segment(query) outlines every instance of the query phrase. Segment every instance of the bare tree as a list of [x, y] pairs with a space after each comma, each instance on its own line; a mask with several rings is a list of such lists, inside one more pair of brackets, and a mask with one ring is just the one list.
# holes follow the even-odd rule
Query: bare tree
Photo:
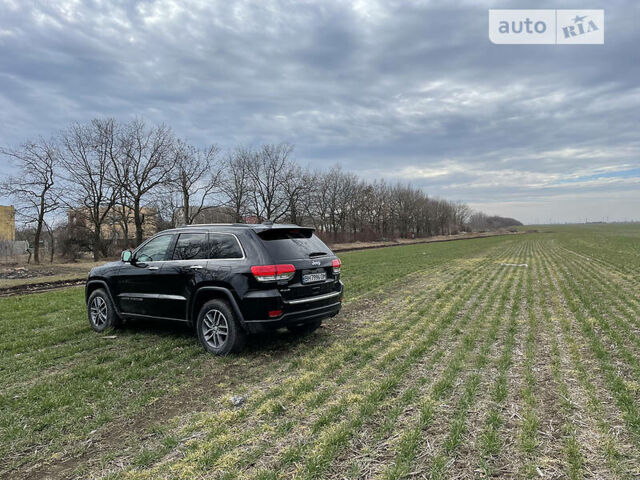
[[136, 245], [142, 242], [144, 233], [143, 228], [144, 216], [142, 211], [143, 203], [149, 193], [155, 188], [161, 185], [170, 178], [172, 165], [170, 163], [172, 148], [173, 136], [171, 130], [163, 124], [149, 129], [142, 120], [135, 120], [123, 128], [119, 138], [119, 145], [123, 154], [113, 161], [112, 173], [118, 186], [126, 192], [131, 205], [136, 231]]
[[478, 231], [493, 230], [503, 228], [513, 227], [522, 225], [522, 223], [515, 219], [507, 217], [493, 216], [489, 216], [481, 212], [472, 212], [469, 217], [469, 227], [474, 231]]
[[43, 223], [46, 230], [49, 238], [50, 247], [49, 245], [49, 259], [50, 263], [53, 263], [56, 250], [56, 236], [55, 234], [61, 222], [61, 217], [52, 216], [48, 218], [46, 216]]
[[313, 217], [315, 226], [322, 232], [328, 232], [328, 226], [329, 198], [327, 185], [328, 181], [328, 176], [325, 172], [317, 171], [313, 173], [313, 183], [314, 187], [311, 190], [309, 196], [308, 214]]
[[335, 166], [325, 174], [321, 187], [323, 189], [322, 200], [324, 203], [324, 207], [326, 210], [326, 217], [327, 230], [331, 232], [335, 241], [338, 230], [338, 218], [341, 209], [340, 186], [343, 173], [339, 166]]
[[[441, 235], [445, 235], [469, 229], [470, 209], [465, 203], [430, 198], [423, 190], [410, 186], [399, 184], [392, 186], [383, 181], [367, 182], [350, 173], [344, 172], [337, 166], [327, 171], [312, 174], [313, 185], [311, 193], [302, 197], [308, 212], [319, 232], [337, 241], [364, 239]], [[288, 207], [288, 215], [295, 218], [292, 214], [292, 207]]]
[[452, 204], [453, 210], [453, 221], [458, 231], [463, 231], [468, 224], [472, 212], [469, 206], [462, 202], [457, 202]]
[[[217, 146], [213, 145], [203, 150], [198, 149], [181, 140], [174, 142], [173, 151], [175, 165], [173, 173], [168, 184], [175, 188], [181, 199], [182, 218], [185, 224], [190, 225], [201, 211], [205, 208], [206, 202], [214, 193], [219, 192], [222, 168], [216, 164], [216, 158], [220, 150]], [[193, 201], [198, 202], [192, 205]]]
[[249, 148], [238, 148], [228, 155], [226, 160], [221, 184], [221, 188], [227, 199], [227, 204], [232, 208], [235, 222], [239, 223], [243, 221], [243, 216], [246, 211], [249, 198], [249, 164], [254, 154]]
[[65, 196], [66, 203], [85, 219], [84, 226], [89, 230], [92, 240], [93, 261], [98, 261], [102, 240], [102, 226], [109, 217], [117, 199], [118, 189], [108, 174], [113, 165], [121, 162], [122, 153], [116, 142], [116, 126], [113, 119], [95, 119], [89, 124], [75, 124], [61, 134], [63, 153], [60, 160], [64, 168], [63, 178], [68, 185]]
[[251, 187], [251, 201], [253, 212], [260, 221], [267, 220], [276, 221], [285, 216], [287, 212], [287, 198], [284, 187], [284, 179], [290, 166], [290, 156], [293, 150], [291, 145], [283, 143], [276, 145], [264, 145], [257, 154], [252, 156], [248, 165], [248, 171]]
[[17, 211], [24, 219], [26, 223], [35, 225], [34, 246], [34, 263], [40, 263], [40, 241], [46, 217], [60, 207], [60, 191], [57, 187], [55, 180], [56, 170], [59, 164], [59, 152], [58, 148], [53, 140], [48, 141], [41, 138], [37, 140], [25, 142], [19, 149], [1, 149], [0, 153], [12, 160], [17, 166], [18, 172], [16, 176], [6, 177], [0, 184], [0, 193], [10, 197], [17, 203]]
[[287, 207], [287, 215], [291, 223], [296, 224], [302, 223], [302, 216], [306, 210], [305, 201], [305, 196], [311, 188], [312, 182], [312, 176], [306, 171], [296, 164], [291, 164], [283, 173], [282, 178], [283, 191], [286, 199]]
[[132, 203], [129, 199], [129, 194], [125, 189], [118, 185], [117, 186], [117, 190], [116, 201], [110, 215], [109, 222], [114, 225], [118, 225], [121, 229], [125, 248], [130, 247], [129, 243], [130, 237], [129, 226], [133, 220], [133, 210], [130, 205]]
[[[170, 129], [164, 125], [148, 127], [140, 119], [120, 126], [114, 120], [95, 120], [87, 125], [73, 125], [61, 135], [62, 157], [53, 142], [29, 142], [18, 150], [1, 150], [5, 155], [17, 161], [22, 170], [20, 176], [4, 179], [1, 192], [14, 197], [36, 232], [35, 261], [40, 261], [38, 250], [43, 227], [51, 225], [47, 215], [60, 206], [59, 185], [54, 174], [56, 163], [61, 161], [64, 171], [62, 177], [67, 184], [65, 204], [86, 218], [87, 230], [73, 232], [60, 246], [92, 247], [94, 260], [108, 243], [102, 236], [104, 223], [120, 226], [126, 242], [134, 224], [136, 244], [140, 244], [146, 231], [145, 208], [153, 204], [157, 207], [159, 227], [174, 226], [179, 216], [186, 225], [206, 216], [214, 221], [242, 221], [251, 213], [260, 221], [266, 220], [313, 224], [321, 234], [340, 241], [416, 236], [446, 235], [474, 228], [492, 229], [514, 224], [515, 220], [472, 213], [467, 205], [430, 197], [421, 189], [407, 185], [365, 181], [352, 173], [344, 172], [337, 166], [327, 171], [309, 172], [291, 159], [293, 147], [287, 143], [264, 145], [258, 149], [239, 148], [228, 154], [223, 163], [218, 162], [219, 149], [215, 146], [200, 150], [174, 137]], [[223, 195], [225, 208], [207, 209], [219, 193]]]
[[341, 167], [334, 167], [328, 172], [324, 186], [327, 190], [327, 200], [329, 228], [333, 235], [334, 239], [337, 239], [339, 233], [346, 233], [347, 226], [349, 222], [350, 210], [353, 203], [353, 196], [356, 192], [358, 180], [354, 174], [342, 172]]

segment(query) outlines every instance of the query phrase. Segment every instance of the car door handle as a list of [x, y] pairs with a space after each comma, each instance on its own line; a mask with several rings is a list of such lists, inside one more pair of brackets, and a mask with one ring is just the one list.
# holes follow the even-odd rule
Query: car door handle
[[189, 269], [201, 269], [204, 267], [200, 265], [193, 265], [189, 267], [191, 268]]
[[152, 266], [148, 267], [148, 270], [157, 270], [160, 268], [157, 266]]

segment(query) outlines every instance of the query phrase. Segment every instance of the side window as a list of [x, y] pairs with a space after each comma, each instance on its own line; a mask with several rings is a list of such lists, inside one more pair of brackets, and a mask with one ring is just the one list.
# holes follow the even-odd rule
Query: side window
[[206, 233], [184, 233], [179, 235], [174, 251], [173, 258], [175, 260], [184, 260], [205, 259], [209, 258], [207, 235]]
[[137, 251], [135, 256], [137, 261], [142, 262], [163, 261], [168, 259], [168, 249], [172, 241], [172, 235], [161, 235], [161, 236], [154, 238]]
[[238, 241], [233, 235], [228, 235], [210, 234], [210, 259], [224, 259], [241, 258], [243, 257], [243, 253]]

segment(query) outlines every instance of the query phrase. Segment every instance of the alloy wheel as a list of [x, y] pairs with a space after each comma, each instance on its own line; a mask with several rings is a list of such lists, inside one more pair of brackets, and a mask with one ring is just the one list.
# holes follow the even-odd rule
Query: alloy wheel
[[90, 309], [91, 321], [96, 327], [100, 327], [104, 325], [107, 321], [108, 308], [105, 300], [100, 296], [96, 296], [92, 301]]
[[216, 349], [221, 348], [226, 343], [229, 333], [229, 327], [227, 319], [221, 311], [215, 309], [208, 311], [203, 320], [202, 325], [202, 331], [205, 341], [210, 345]]

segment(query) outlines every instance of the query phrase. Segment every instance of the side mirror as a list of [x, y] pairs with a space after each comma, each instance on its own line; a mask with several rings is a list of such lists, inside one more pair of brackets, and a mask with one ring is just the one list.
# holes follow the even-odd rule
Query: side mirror
[[124, 262], [131, 262], [132, 258], [132, 253], [130, 250], [126, 250], [121, 253], [121, 260]]

